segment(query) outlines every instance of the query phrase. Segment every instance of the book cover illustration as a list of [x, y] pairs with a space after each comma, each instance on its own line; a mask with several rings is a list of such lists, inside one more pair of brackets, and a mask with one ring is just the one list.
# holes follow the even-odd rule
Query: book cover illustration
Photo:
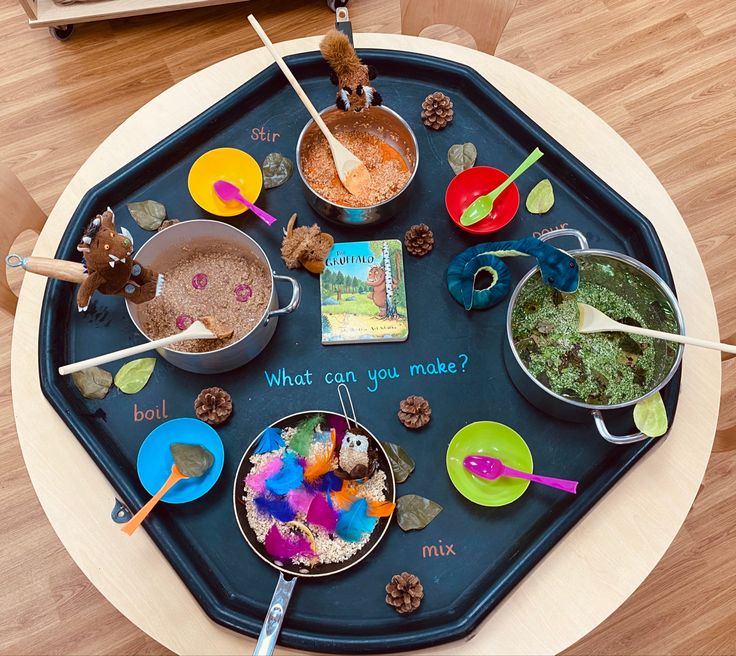
[[404, 341], [408, 338], [408, 324], [402, 246], [399, 240], [393, 239], [335, 244], [327, 258], [325, 269], [320, 277], [322, 336], [322, 344]]

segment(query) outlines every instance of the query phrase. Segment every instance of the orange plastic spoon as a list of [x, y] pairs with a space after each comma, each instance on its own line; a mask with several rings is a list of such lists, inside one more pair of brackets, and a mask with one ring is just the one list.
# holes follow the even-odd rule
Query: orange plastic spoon
[[188, 477], [179, 470], [175, 463], [172, 467], [170, 476], [159, 490], [130, 520], [121, 527], [122, 531], [129, 535], [133, 534], [157, 503], [166, 493], [171, 488], [179, 481]]

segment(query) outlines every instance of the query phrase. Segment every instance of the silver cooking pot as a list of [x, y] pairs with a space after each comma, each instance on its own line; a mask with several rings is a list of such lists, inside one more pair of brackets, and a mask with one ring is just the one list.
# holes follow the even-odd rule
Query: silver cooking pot
[[[165, 272], [183, 257], [191, 253], [194, 246], [199, 250], [210, 248], [226, 247], [247, 253], [259, 260], [272, 274], [270, 281], [270, 301], [259, 321], [245, 336], [219, 349], [197, 353], [177, 351], [170, 348], [157, 349], [158, 353], [174, 366], [191, 372], [204, 374], [219, 373], [236, 369], [256, 357], [268, 344], [276, 328], [279, 316], [291, 313], [299, 306], [301, 292], [299, 284], [294, 278], [275, 274], [265, 253], [253, 239], [240, 230], [223, 222], [211, 220], [188, 220], [173, 225], [154, 235], [138, 250], [135, 256], [138, 262], [157, 271]], [[277, 281], [289, 282], [292, 287], [291, 299], [287, 306], [280, 308], [275, 285]], [[144, 337], [149, 338], [142, 329], [139, 319], [139, 306], [126, 301], [126, 306], [132, 321]]]
[[412, 130], [401, 116], [386, 106], [375, 106], [363, 112], [343, 111], [333, 105], [321, 111], [321, 116], [331, 131], [338, 127], [346, 127], [374, 134], [397, 150], [403, 157], [410, 171], [410, 177], [404, 188], [395, 195], [380, 203], [365, 207], [350, 207], [338, 204], [327, 199], [312, 189], [307, 182], [301, 164], [301, 156], [304, 149], [320, 136], [321, 132], [312, 119], [307, 123], [300, 134], [296, 148], [296, 159], [298, 171], [304, 186], [305, 196], [310, 206], [322, 217], [337, 223], [351, 225], [364, 225], [382, 222], [396, 215], [403, 207], [407, 199], [418, 168], [419, 158], [417, 140]]
[[[671, 380], [681, 363], [683, 347], [659, 340], [655, 342], [656, 356], [655, 360], [656, 372], [655, 381], [647, 393], [636, 399], [613, 405], [594, 405], [562, 396], [549, 389], [527, 370], [514, 344], [511, 324], [513, 310], [522, 290], [539, 269], [535, 267], [525, 275], [515, 288], [508, 306], [506, 322], [506, 340], [504, 346], [504, 359], [507, 370], [518, 391], [531, 403], [544, 412], [563, 420], [581, 422], [592, 417], [601, 436], [613, 444], [627, 444], [647, 439], [646, 435], [639, 432], [622, 436], [612, 435], [607, 428], [604, 419], [605, 411], [629, 407], [659, 391]], [[657, 328], [661, 321], [655, 313], [664, 311], [675, 321], [679, 334], [684, 334], [684, 322], [680, 307], [673, 293], [659, 275], [642, 263], [626, 255], [606, 250], [590, 249], [586, 238], [581, 232], [571, 229], [564, 229], [549, 232], [540, 238], [545, 241], [562, 236], [576, 237], [581, 249], [568, 251], [580, 264], [581, 280], [586, 279], [606, 287], [630, 302], [639, 311], [648, 327]]]

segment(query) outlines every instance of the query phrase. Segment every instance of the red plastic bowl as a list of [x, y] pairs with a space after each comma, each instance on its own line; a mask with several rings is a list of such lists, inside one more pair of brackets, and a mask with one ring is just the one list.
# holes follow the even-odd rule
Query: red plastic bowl
[[470, 226], [465, 226], [460, 223], [460, 217], [463, 211], [477, 198], [488, 193], [497, 187], [508, 178], [508, 174], [495, 168], [486, 166], [477, 166], [465, 170], [454, 177], [446, 189], [445, 201], [447, 210], [454, 223], [464, 231], [475, 234], [485, 234], [495, 232], [508, 224], [515, 216], [519, 208], [520, 198], [518, 189], [514, 183], [510, 184], [495, 201], [491, 213], [480, 221]]

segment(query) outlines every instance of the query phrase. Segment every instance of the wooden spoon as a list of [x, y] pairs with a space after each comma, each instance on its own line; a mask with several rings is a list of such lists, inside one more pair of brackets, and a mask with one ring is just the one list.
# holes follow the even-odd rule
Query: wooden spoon
[[358, 195], [371, 184], [371, 176], [364, 163], [335, 138], [300, 85], [275, 48], [267, 35], [253, 15], [248, 16], [249, 22], [273, 57], [300, 99], [327, 140], [334, 160], [339, 178], [342, 183], [351, 194]]
[[171, 487], [181, 480], [189, 478], [180, 471], [176, 464], [172, 465], [171, 473], [166, 481], [155, 495], [127, 522], [120, 529], [129, 536], [133, 534], [155, 506]]
[[639, 335], [716, 350], [723, 352], [736, 354], [736, 345], [732, 345], [709, 341], [697, 338], [654, 330], [635, 326], [631, 326], [617, 322], [599, 310], [587, 304], [578, 303], [578, 332], [583, 333], [608, 332], [622, 332]]
[[135, 355], [190, 339], [226, 339], [233, 335], [233, 330], [219, 325], [213, 317], [206, 316], [194, 322], [182, 332], [170, 336], [106, 354], [63, 366], [58, 369], [59, 375], [66, 375], [92, 367], [115, 361], [130, 356]]

